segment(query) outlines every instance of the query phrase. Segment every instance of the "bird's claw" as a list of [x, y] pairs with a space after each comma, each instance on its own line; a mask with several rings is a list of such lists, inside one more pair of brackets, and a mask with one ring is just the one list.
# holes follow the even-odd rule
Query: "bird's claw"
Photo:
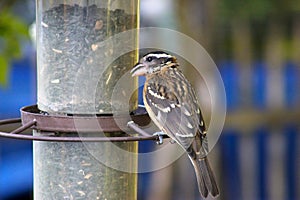
[[163, 144], [163, 137], [167, 134], [163, 132], [156, 132], [152, 135], [154, 136], [158, 136], [158, 141], [156, 143], [159, 145]]
[[[131, 129], [135, 131], [141, 135], [146, 137], [150, 135], [142, 129], [136, 124], [132, 121], [129, 121], [127, 124], [127, 126], [131, 128]], [[154, 136], [158, 136], [158, 139], [157, 144], [161, 145], [162, 143], [163, 145], [163, 137], [167, 134], [163, 132], [156, 132], [152, 135]]]

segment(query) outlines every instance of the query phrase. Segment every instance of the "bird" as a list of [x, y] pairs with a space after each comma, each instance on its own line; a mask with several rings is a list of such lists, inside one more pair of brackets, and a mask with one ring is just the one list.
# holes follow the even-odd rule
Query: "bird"
[[130, 72], [132, 76], [145, 76], [146, 78], [143, 89], [143, 99], [146, 110], [150, 118], [159, 129], [182, 147], [186, 151], [191, 162], [195, 170], [196, 177], [200, 194], [203, 198], [207, 198], [209, 194], [213, 197], [219, 196], [219, 191], [214, 174], [207, 158], [208, 150], [207, 132], [205, 124], [195, 92], [192, 86], [180, 69], [180, 66], [175, 56], [169, 54], [163, 51], [153, 51], [142, 56], [138, 63], [134, 66]]

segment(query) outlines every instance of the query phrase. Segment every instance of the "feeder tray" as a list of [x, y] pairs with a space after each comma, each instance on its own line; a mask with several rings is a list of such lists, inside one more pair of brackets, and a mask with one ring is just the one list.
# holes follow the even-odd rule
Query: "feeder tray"
[[[122, 132], [136, 129], [130, 125], [127, 125], [128, 121], [131, 120], [135, 123], [141, 126], [144, 126], [150, 123], [150, 119], [145, 109], [140, 107], [136, 110], [132, 112], [129, 119], [128, 116], [115, 116], [111, 115], [95, 116], [87, 116], [53, 115], [45, 114], [38, 109], [37, 105], [32, 105], [21, 108], [21, 118], [2, 120], [0, 120], [0, 126], [18, 123], [22, 124], [20, 127], [14, 130], [9, 133], [0, 131], [0, 137], [28, 140], [60, 142], [122, 142], [131, 141], [154, 140], [159, 140], [159, 137], [148, 134], [140, 129], [138, 132], [144, 134], [141, 136], [132, 136], [128, 134], [124, 134], [124, 137], [108, 137], [104, 136], [100, 137], [83, 137], [84, 133]], [[19, 134], [28, 129], [32, 129], [47, 133], [48, 132], [56, 132], [71, 133], [78, 132], [82, 133], [81, 137], [65, 137], [45, 136], [38, 136]], [[98, 125], [94, 124], [97, 119]], [[117, 125], [115, 119], [119, 120]], [[102, 130], [98, 130], [100, 126]], [[76, 126], [74, 122], [76, 122]]]

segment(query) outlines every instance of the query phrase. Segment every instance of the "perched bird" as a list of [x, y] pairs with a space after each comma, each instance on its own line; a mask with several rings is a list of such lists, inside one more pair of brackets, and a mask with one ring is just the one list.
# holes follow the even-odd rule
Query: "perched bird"
[[156, 51], [144, 55], [131, 71], [132, 76], [145, 76], [146, 78], [143, 91], [143, 98], [146, 109], [150, 117], [160, 130], [168, 135], [172, 139], [178, 143], [187, 153], [195, 169], [199, 191], [205, 199], [209, 193], [214, 197], [218, 196], [219, 192], [212, 169], [207, 158], [208, 149], [205, 124], [201, 112], [195, 93], [191, 85], [180, 70], [179, 65], [175, 57], [164, 52]]

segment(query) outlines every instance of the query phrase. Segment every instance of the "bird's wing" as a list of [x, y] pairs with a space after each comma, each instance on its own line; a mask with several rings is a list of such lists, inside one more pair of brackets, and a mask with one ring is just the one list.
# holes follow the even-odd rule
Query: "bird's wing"
[[[171, 80], [160, 80], [159, 82], [155, 80], [152, 81], [150, 80], [145, 89], [146, 90], [144, 94], [145, 100], [151, 110], [149, 113], [153, 113], [154, 117], [150, 115], [151, 118], [155, 118], [153, 121], [166, 132], [169, 136], [180, 144], [183, 148], [188, 149], [191, 145], [194, 140], [196, 135], [202, 132], [203, 127], [205, 130], [205, 127], [196, 98], [193, 92], [187, 92], [185, 97], [179, 94], [175, 94], [174, 90], [170, 89], [169, 86], [173, 87], [174, 85], [173, 81], [179, 81], [170, 79]], [[182, 83], [180, 87], [191, 87], [188, 83]], [[192, 91], [192, 88], [188, 89]], [[202, 128], [200, 128], [201, 124]]]

